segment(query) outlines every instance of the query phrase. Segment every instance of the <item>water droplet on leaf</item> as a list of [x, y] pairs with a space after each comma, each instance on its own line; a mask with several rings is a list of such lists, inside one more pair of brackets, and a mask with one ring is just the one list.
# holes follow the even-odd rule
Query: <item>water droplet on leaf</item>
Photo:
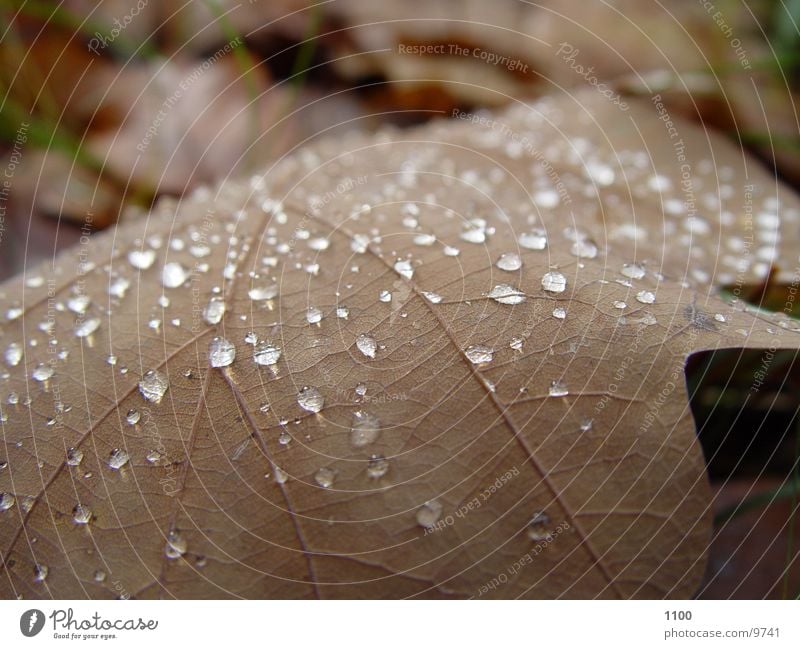
[[489, 297], [502, 304], [513, 305], [523, 303], [526, 299], [526, 295], [519, 290], [507, 284], [498, 284], [488, 294]]
[[646, 290], [642, 290], [636, 294], [636, 298], [640, 303], [647, 304], [654, 304], [656, 297], [654, 293]]
[[565, 291], [567, 282], [566, 277], [561, 273], [556, 271], [546, 272], [542, 278], [541, 283], [544, 290], [553, 293], [561, 293]]
[[146, 250], [133, 250], [128, 253], [128, 262], [135, 268], [141, 270], [145, 270], [151, 267], [155, 260], [156, 254], [154, 250], [148, 249]]
[[72, 447], [67, 450], [66, 455], [66, 464], [70, 466], [79, 466], [84, 456], [83, 451], [78, 448], [72, 448]]
[[115, 448], [110, 453], [108, 461], [108, 466], [114, 470], [118, 470], [128, 463], [130, 458], [128, 453], [125, 449]]
[[433, 528], [439, 520], [440, 520], [443, 508], [437, 500], [427, 502], [416, 511], [416, 519], [419, 526], [426, 528]]
[[254, 346], [253, 357], [256, 364], [263, 365], [275, 365], [278, 361], [282, 353], [280, 348], [268, 341], [263, 341]]
[[351, 426], [351, 444], [357, 448], [361, 448], [373, 443], [379, 437], [381, 423], [377, 417], [367, 412], [359, 410], [354, 413]]
[[331, 468], [323, 467], [318, 470], [314, 477], [314, 478], [318, 485], [324, 488], [329, 488], [333, 485], [335, 477], [335, 473]]
[[383, 455], [372, 455], [368, 461], [367, 472], [368, 477], [372, 479], [378, 479], [384, 476], [388, 471], [389, 467], [389, 463]]
[[510, 272], [515, 271], [520, 269], [522, 265], [521, 257], [515, 253], [503, 253], [496, 263], [497, 267], [501, 270]]
[[167, 391], [169, 384], [167, 377], [156, 370], [152, 369], [147, 371], [138, 385], [141, 394], [145, 400], [154, 403], [159, 403]]
[[569, 392], [564, 382], [560, 380], [554, 380], [551, 384], [549, 390], [549, 395], [552, 397], [562, 397], [567, 396]]
[[73, 510], [73, 521], [77, 524], [88, 524], [91, 520], [93, 515], [91, 510], [87, 507], [81, 504], [77, 504]]
[[101, 323], [100, 318], [89, 318], [78, 323], [74, 330], [75, 337], [84, 338], [91, 336], [99, 327]]
[[221, 337], [215, 337], [210, 341], [208, 354], [211, 367], [219, 368], [220, 367], [226, 367], [232, 364], [236, 355], [236, 350], [235, 345], [226, 339]]
[[179, 287], [185, 283], [189, 276], [188, 272], [179, 262], [172, 262], [165, 264], [165, 265], [162, 271], [162, 283], [165, 288], [175, 288]]
[[521, 247], [532, 250], [544, 250], [547, 246], [548, 241], [545, 231], [540, 229], [537, 229], [529, 232], [521, 234], [518, 241]]
[[320, 412], [324, 404], [324, 398], [320, 392], [314, 387], [304, 387], [298, 395], [297, 400], [298, 405], [303, 409], [309, 412], [316, 413]]
[[365, 334], [359, 334], [356, 340], [356, 346], [363, 355], [369, 358], [375, 358], [377, 347], [375, 339]]
[[494, 350], [490, 347], [483, 345], [471, 345], [465, 350], [465, 354], [470, 361], [474, 364], [488, 363], [492, 361]]

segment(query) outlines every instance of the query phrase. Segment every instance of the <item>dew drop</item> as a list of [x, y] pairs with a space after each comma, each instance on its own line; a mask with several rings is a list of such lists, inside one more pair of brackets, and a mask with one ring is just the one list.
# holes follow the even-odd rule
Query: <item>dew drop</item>
[[565, 319], [567, 314], [566, 309], [565, 309], [561, 307], [556, 307], [555, 309], [554, 307], [552, 314], [554, 318], [559, 319]]
[[236, 348], [234, 344], [222, 337], [214, 337], [209, 344], [208, 356], [210, 365], [215, 368], [226, 367], [232, 364], [236, 355]]
[[506, 284], [498, 284], [488, 294], [489, 297], [501, 304], [513, 305], [521, 303], [526, 300], [526, 296], [518, 289]]
[[590, 162], [585, 165], [585, 169], [589, 179], [598, 185], [603, 186], [609, 186], [614, 182], [615, 176], [614, 170], [609, 166], [599, 162]]
[[212, 296], [203, 311], [203, 316], [206, 323], [210, 325], [216, 325], [221, 321], [224, 315], [226, 308], [225, 301], [221, 298], [216, 296]]
[[714, 315], [714, 319], [718, 322], [725, 323], [726, 319], [724, 315], [719, 313], [718, 313]]
[[289, 477], [287, 472], [275, 465], [274, 470], [274, 476], [275, 482], [282, 485], [287, 482]]
[[577, 257], [581, 258], [594, 259], [598, 253], [598, 249], [595, 243], [587, 239], [580, 239], [573, 243], [570, 250], [571, 254]]
[[24, 310], [20, 307], [9, 307], [6, 312], [6, 318], [9, 322], [15, 320], [21, 316]]
[[41, 564], [36, 564], [34, 567], [34, 581], [38, 583], [44, 582], [46, 580], [49, 573], [49, 570], [48, 566]]
[[78, 323], [75, 328], [74, 331], [75, 336], [79, 338], [85, 338], [91, 336], [99, 327], [102, 321], [98, 318], [89, 318]]
[[314, 413], [319, 413], [324, 404], [324, 398], [320, 392], [314, 387], [304, 387], [297, 396], [297, 404], [304, 410]]
[[179, 262], [169, 262], [163, 267], [162, 274], [162, 284], [167, 288], [175, 288], [179, 287], [185, 283], [189, 276], [188, 272]]
[[458, 248], [448, 245], [443, 248], [443, 254], [448, 257], [456, 257], [460, 255], [460, 251]]
[[388, 460], [383, 455], [371, 455], [367, 465], [367, 474], [370, 479], [378, 479], [384, 476], [388, 472], [389, 466]]
[[145, 250], [133, 250], [128, 253], [128, 261], [135, 269], [144, 270], [149, 269], [155, 261], [156, 255], [155, 251], [149, 249]]
[[644, 304], [654, 304], [656, 297], [654, 293], [650, 291], [646, 290], [642, 290], [636, 294], [636, 300]]
[[535, 229], [533, 231], [521, 234], [518, 241], [521, 247], [532, 250], [544, 250], [547, 246], [547, 237], [545, 231], [540, 229]]
[[327, 250], [330, 246], [330, 242], [327, 238], [323, 237], [316, 237], [308, 240], [307, 244], [310, 249], [319, 252]]
[[647, 186], [652, 190], [656, 192], [663, 192], [671, 189], [672, 184], [670, 179], [666, 176], [656, 174], [649, 177], [647, 181]]
[[510, 348], [518, 351], [522, 349], [524, 345], [524, 339], [521, 337], [513, 337], [509, 343]]
[[181, 533], [177, 530], [173, 530], [168, 533], [165, 548], [165, 556], [170, 559], [177, 559], [184, 555], [187, 552], [188, 546], [187, 542]]
[[83, 451], [78, 448], [71, 447], [67, 450], [66, 455], [66, 464], [70, 466], [79, 466], [83, 459], [84, 455]]
[[511, 272], [518, 270], [522, 267], [522, 262], [521, 258], [518, 254], [509, 252], [501, 255], [495, 265], [501, 270]]
[[590, 432], [593, 427], [593, 419], [589, 418], [583, 418], [580, 422], [579, 427], [582, 432]]
[[443, 508], [437, 500], [427, 502], [416, 511], [416, 519], [419, 526], [426, 528], [433, 528], [439, 520], [440, 520]]
[[623, 265], [621, 271], [620, 271], [622, 275], [631, 279], [640, 279], [645, 276], [645, 271], [644, 267], [638, 264], [634, 263], [627, 263]]
[[192, 257], [199, 259], [210, 255], [211, 251], [210, 247], [206, 245], [202, 244], [197, 244], [189, 247], [189, 252]]
[[488, 363], [492, 361], [494, 350], [490, 347], [483, 345], [471, 345], [465, 350], [465, 354], [470, 361], [474, 364]]
[[161, 460], [163, 456], [158, 450], [150, 450], [146, 456], [146, 460], [151, 464], [157, 464]]
[[327, 467], [321, 467], [316, 473], [314, 477], [315, 480], [318, 485], [324, 488], [332, 488], [335, 478], [335, 472], [331, 469]]
[[67, 308], [74, 313], [82, 315], [85, 314], [91, 303], [91, 299], [85, 294], [78, 294], [68, 298], [66, 302]]
[[385, 303], [391, 302], [392, 296], [392, 294], [387, 290], [382, 290], [379, 295], [379, 301]]
[[627, 304], [623, 301], [618, 300], [613, 302], [613, 307], [621, 310], [627, 308]]
[[352, 251], [358, 254], [362, 254], [366, 252], [368, 248], [370, 241], [370, 237], [366, 235], [360, 234], [355, 234], [352, 239], [350, 246]]
[[345, 320], [349, 318], [349, 310], [347, 307], [341, 306], [336, 308], [336, 312], [337, 318], [341, 319], [345, 319]]
[[374, 359], [376, 355], [377, 345], [375, 339], [368, 335], [364, 334], [359, 334], [356, 340], [356, 345], [360, 352], [366, 357]]
[[136, 425], [140, 420], [141, 416], [139, 411], [135, 409], [129, 409], [126, 415], [126, 423], [131, 426]]
[[251, 300], [258, 301], [264, 301], [274, 299], [278, 294], [278, 286], [273, 284], [259, 287], [254, 287], [247, 292]]
[[306, 319], [309, 324], [314, 324], [318, 323], [322, 320], [323, 316], [323, 312], [319, 308], [315, 307], [308, 307], [306, 314]]
[[548, 541], [552, 539], [552, 536], [548, 529], [550, 522], [550, 517], [544, 512], [536, 512], [531, 519], [528, 526], [528, 537], [535, 542]]
[[416, 245], [423, 246], [432, 246], [436, 241], [436, 236], [432, 234], [424, 233], [420, 233], [414, 237], [413, 241]]
[[5, 361], [8, 366], [13, 367], [17, 366], [23, 357], [23, 347], [19, 343], [13, 342], [8, 345], [5, 351]]
[[442, 303], [443, 297], [437, 293], [430, 291], [422, 291], [422, 295], [432, 304], [437, 304]]
[[101, 583], [105, 581], [107, 577], [107, 574], [102, 570], [97, 570], [94, 574], [93, 578], [95, 582]]
[[569, 392], [564, 382], [560, 380], [555, 380], [551, 382], [549, 390], [549, 396], [554, 397], [562, 397], [567, 396]]
[[167, 390], [169, 385], [167, 377], [156, 370], [152, 369], [147, 371], [138, 385], [139, 391], [145, 400], [154, 403], [160, 403], [160, 402]]
[[112, 281], [108, 289], [108, 294], [119, 299], [124, 298], [130, 286], [130, 282], [126, 278], [120, 277]]
[[537, 206], [546, 209], [551, 209], [557, 206], [561, 200], [557, 191], [551, 189], [539, 190], [534, 194], [533, 199]]
[[636, 321], [647, 326], [651, 326], [658, 323], [657, 319], [654, 315], [649, 313], [645, 313], [641, 318]]
[[354, 413], [351, 426], [351, 433], [350, 440], [352, 445], [357, 448], [361, 448], [373, 443], [378, 437], [380, 433], [380, 422], [377, 417], [367, 412], [359, 410]]
[[109, 467], [115, 470], [118, 470], [128, 463], [130, 457], [127, 451], [119, 448], [114, 448], [109, 455], [108, 463]]
[[394, 270], [399, 274], [406, 279], [410, 280], [413, 276], [414, 272], [413, 266], [409, 260], [398, 260], [394, 265]]
[[90, 523], [93, 515], [91, 509], [81, 504], [77, 504], [73, 510], [73, 521], [77, 524], [82, 524], [84, 525]]
[[562, 273], [555, 271], [546, 272], [542, 278], [541, 283], [544, 290], [553, 293], [561, 293], [565, 291], [567, 282], [566, 278]]
[[281, 349], [277, 346], [267, 341], [263, 341], [254, 346], [253, 357], [256, 364], [261, 365], [275, 365], [278, 361], [281, 355]]
[[10, 509], [15, 503], [16, 499], [14, 495], [10, 493], [4, 492], [0, 494], [0, 511], [6, 511]]
[[32, 377], [35, 381], [40, 382], [44, 382], [50, 379], [54, 374], [54, 370], [51, 366], [44, 363], [40, 363], [32, 372]]

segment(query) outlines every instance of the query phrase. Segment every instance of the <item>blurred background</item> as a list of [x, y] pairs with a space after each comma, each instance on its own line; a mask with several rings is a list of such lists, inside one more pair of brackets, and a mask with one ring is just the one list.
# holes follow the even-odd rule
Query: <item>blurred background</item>
[[[0, 151], [4, 173], [0, 181], [0, 279], [4, 279], [78, 241], [82, 234], [143, 215], [160, 196], [179, 197], [197, 186], [248, 173], [310, 141], [352, 129], [372, 131], [383, 125], [407, 126], [450, 116], [454, 109], [473, 111], [603, 83], [626, 102], [658, 91], [672, 112], [720, 131], [747, 150], [795, 189], [800, 185], [800, 131], [796, 99], [800, 86], [800, 0], [616, 0], [524, 2], [520, 0], [327, 0], [318, 3], [283, 0], [0, 0]], [[793, 356], [773, 365], [761, 403], [750, 404], [747, 417], [736, 416], [743, 396], [720, 356], [693, 358], [686, 375], [696, 394], [692, 404], [719, 502], [709, 575], [700, 597], [796, 597], [800, 595], [798, 499], [800, 440], [796, 396], [800, 383]]]

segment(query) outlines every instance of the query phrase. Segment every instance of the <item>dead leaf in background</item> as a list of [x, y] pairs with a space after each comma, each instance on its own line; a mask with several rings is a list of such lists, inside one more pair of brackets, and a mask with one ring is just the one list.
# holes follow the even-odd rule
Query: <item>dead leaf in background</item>
[[122, 117], [118, 131], [101, 133], [90, 138], [87, 148], [117, 175], [130, 178], [133, 185], [148, 187], [154, 192], [179, 194], [191, 187], [214, 180], [246, 163], [246, 157], [269, 147], [272, 154], [282, 152], [292, 140], [292, 122], [287, 121], [277, 124], [272, 121], [278, 117], [285, 98], [282, 88], [268, 88], [262, 72], [252, 70], [257, 96], [252, 102], [242, 70], [230, 58], [203, 61], [165, 60], [123, 69], [118, 77], [110, 83], [106, 103], [115, 106]]
[[[799, 346], [796, 320], [752, 314], [716, 298], [712, 285], [728, 273], [758, 278], [763, 260], [755, 256], [740, 268], [724, 246], [748, 234], [779, 244], [773, 261], [789, 269], [800, 205], [796, 197], [727, 143], [678, 121], [700, 213], [689, 219], [673, 141], [651, 104], [635, 105], [625, 114], [592, 92], [485, 115], [484, 123], [438, 122], [420, 129], [326, 139], [266, 169], [263, 174], [156, 206], [152, 214], [94, 239], [90, 267], [76, 267], [76, 250], [3, 286], [2, 344], [9, 367], [3, 397], [4, 467], [0, 474], [3, 597], [457, 597], [690, 597], [701, 583], [710, 536], [711, 495], [687, 400], [683, 371], [687, 355], [702, 349]], [[751, 184], [752, 222], [742, 208], [742, 183]], [[67, 307], [47, 312], [48, 292]]]

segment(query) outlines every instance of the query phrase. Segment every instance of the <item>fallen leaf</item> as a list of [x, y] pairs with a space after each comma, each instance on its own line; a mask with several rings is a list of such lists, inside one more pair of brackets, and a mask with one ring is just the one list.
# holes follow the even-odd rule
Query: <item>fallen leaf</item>
[[[175, 58], [126, 67], [108, 82], [104, 103], [122, 117], [117, 129], [90, 135], [87, 149], [118, 177], [129, 178], [134, 187], [145, 188], [152, 192], [179, 194], [204, 182], [213, 182], [234, 170], [243, 168], [254, 151], [268, 150], [274, 155], [286, 150], [292, 141], [292, 125], [290, 119], [274, 123], [285, 100], [283, 89], [275, 86], [263, 91], [267, 84], [261, 69], [252, 69], [246, 76], [232, 58], [231, 47], [228, 43], [203, 60], [193, 61]], [[249, 95], [248, 80], [252, 81], [256, 98]]]
[[752, 312], [719, 299], [714, 285], [761, 278], [766, 264], [793, 269], [799, 205], [797, 198], [725, 141], [677, 119], [672, 133], [651, 101], [622, 110], [589, 92], [411, 129], [325, 139], [266, 167], [261, 174], [156, 205], [149, 217], [133, 220], [4, 285], [2, 340], [7, 368], [1, 402], [4, 438], [0, 522], [3, 597], [281, 597], [690, 597], [701, 583], [710, 541], [712, 498], [686, 395], [684, 365], [690, 353], [717, 348], [798, 348], [797, 321]]

